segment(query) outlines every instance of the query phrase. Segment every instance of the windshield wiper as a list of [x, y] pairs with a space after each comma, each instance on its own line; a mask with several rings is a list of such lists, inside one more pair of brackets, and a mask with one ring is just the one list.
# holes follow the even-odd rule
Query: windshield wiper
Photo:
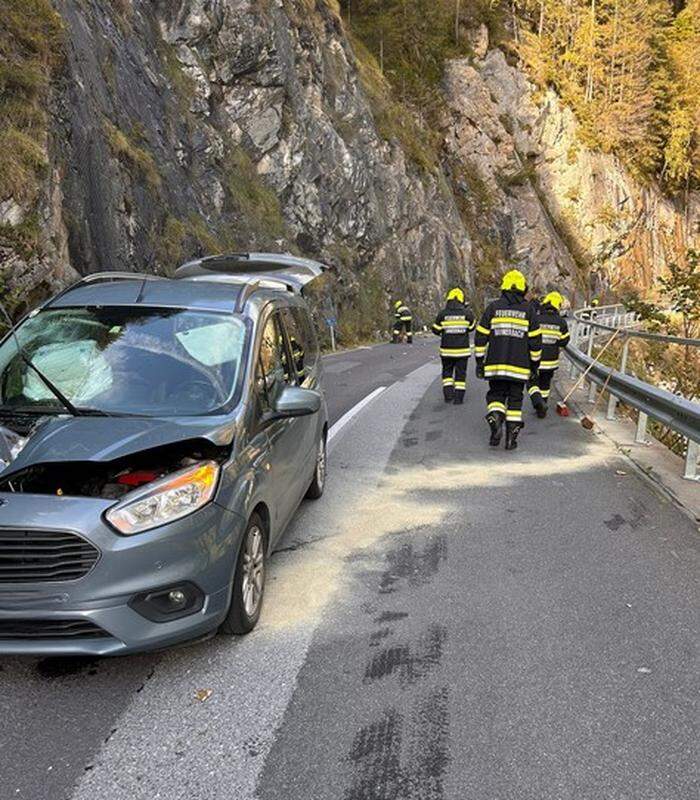
[[[50, 406], [38, 405], [30, 405], [12, 406], [6, 405], [0, 406], [0, 425], [3, 417], [26, 414], [41, 416], [53, 416], [60, 415], [65, 413], [64, 409], [58, 406]], [[148, 414], [119, 411], [109, 411], [93, 407], [79, 406], [74, 406], [77, 416], [88, 416], [117, 418], [128, 417], [151, 418]]]
[[72, 416], [79, 416], [80, 412], [76, 408], [63, 394], [33, 363], [27, 354], [22, 345], [16, 332], [16, 328], [3, 304], [0, 302], [0, 308], [9, 326], [11, 335], [13, 336], [19, 355], [25, 365], [35, 373], [49, 390], [53, 394]]

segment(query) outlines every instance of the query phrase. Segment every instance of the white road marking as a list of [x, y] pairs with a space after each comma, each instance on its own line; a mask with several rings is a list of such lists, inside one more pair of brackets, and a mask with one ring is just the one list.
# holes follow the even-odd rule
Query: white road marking
[[383, 386], [377, 388], [354, 406], [332, 425], [328, 433], [328, 441], [330, 442], [357, 414], [376, 397], [384, 391], [387, 387]]

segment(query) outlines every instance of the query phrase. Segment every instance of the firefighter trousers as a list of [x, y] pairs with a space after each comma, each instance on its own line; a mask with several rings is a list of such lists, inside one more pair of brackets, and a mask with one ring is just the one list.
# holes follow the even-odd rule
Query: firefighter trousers
[[486, 396], [487, 411], [504, 415], [507, 422], [515, 422], [522, 423], [523, 394], [525, 385], [523, 381], [503, 379], [494, 379], [489, 381], [489, 389]]
[[394, 323], [392, 340], [395, 344], [402, 340], [404, 331], [405, 331], [407, 343], [412, 343], [412, 321], [406, 321], [398, 320]]
[[448, 357], [442, 356], [442, 382], [444, 398], [448, 402], [454, 400], [461, 402], [464, 396], [466, 388], [466, 380], [468, 357]]
[[528, 392], [534, 407], [536, 408], [542, 404], [547, 405], [551, 390], [551, 384], [555, 370], [539, 370], [537, 382], [529, 384]]

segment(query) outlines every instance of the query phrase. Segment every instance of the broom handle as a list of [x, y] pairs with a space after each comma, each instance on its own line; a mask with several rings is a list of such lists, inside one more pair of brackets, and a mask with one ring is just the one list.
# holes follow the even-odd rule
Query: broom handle
[[593, 407], [590, 412], [593, 413], [597, 408], [609, 384], [612, 374], [613, 373], [609, 373], [603, 385], [600, 393], [597, 398]]
[[611, 343], [614, 341], [621, 331], [621, 329], [617, 329], [603, 347], [599, 353], [585, 370], [571, 389], [561, 401], [564, 405], [570, 397], [585, 379], [592, 368], [597, 362]]

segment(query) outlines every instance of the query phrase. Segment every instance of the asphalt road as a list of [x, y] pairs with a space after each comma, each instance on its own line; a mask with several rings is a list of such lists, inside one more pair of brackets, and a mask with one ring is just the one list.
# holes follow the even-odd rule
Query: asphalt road
[[[518, 452], [488, 449], [483, 406], [484, 385], [472, 380], [464, 407], [445, 406], [441, 401], [434, 342], [427, 340], [410, 348], [385, 346], [330, 356], [325, 364], [332, 423], [378, 386], [388, 387], [334, 438], [327, 492], [321, 502], [304, 504], [273, 560], [261, 626], [242, 640], [219, 639], [153, 656], [90, 663], [16, 660], [4, 662], [0, 676], [2, 782], [0, 791], [11, 797], [87, 800], [193, 800], [624, 800], [687, 800], [698, 796], [697, 745], [698, 533], [691, 520], [661, 496], [600, 438], [583, 430], [574, 419], [527, 417]], [[199, 689], [212, 690], [205, 703], [194, 697]]]

